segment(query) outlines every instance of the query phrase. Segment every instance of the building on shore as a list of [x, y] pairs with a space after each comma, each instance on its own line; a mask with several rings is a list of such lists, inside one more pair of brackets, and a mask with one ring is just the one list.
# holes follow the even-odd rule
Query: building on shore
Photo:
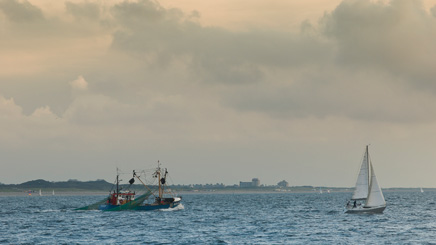
[[260, 186], [260, 180], [257, 178], [253, 178], [251, 182], [246, 182], [240, 181], [240, 183], [239, 187], [243, 188], [247, 188], [258, 187]]
[[277, 182], [277, 186], [282, 187], [284, 188], [289, 187], [289, 183], [287, 181], [283, 180], [281, 181], [278, 183]]

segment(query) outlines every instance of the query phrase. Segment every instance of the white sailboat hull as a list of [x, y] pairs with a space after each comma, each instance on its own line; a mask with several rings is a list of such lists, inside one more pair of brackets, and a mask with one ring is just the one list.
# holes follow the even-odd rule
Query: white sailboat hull
[[359, 206], [357, 207], [346, 207], [345, 213], [354, 214], [382, 214], [386, 207], [386, 205], [382, 205], [384, 206], [370, 207]]

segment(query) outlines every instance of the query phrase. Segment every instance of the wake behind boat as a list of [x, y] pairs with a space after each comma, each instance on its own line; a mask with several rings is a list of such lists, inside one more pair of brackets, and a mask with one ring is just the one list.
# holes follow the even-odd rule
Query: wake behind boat
[[351, 200], [347, 202], [345, 213], [382, 213], [386, 207], [386, 203], [381, 189], [379, 185], [370, 159], [367, 145], [359, 173], [356, 183], [356, 186]]

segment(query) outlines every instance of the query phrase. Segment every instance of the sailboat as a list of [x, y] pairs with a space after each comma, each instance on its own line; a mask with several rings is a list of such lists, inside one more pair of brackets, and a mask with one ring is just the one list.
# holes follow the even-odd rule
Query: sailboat
[[423, 193], [425, 191], [421, 188], [420, 187], [420, 192]]
[[355, 189], [351, 200], [347, 202], [345, 213], [382, 213], [386, 207], [386, 203], [381, 189], [378, 183], [372, 163], [370, 159], [367, 145], [356, 183]]
[[42, 196], [42, 193], [40, 188], [39, 192], [39, 196]]
[[55, 191], [53, 189], [52, 193], [53, 197], [55, 195]]

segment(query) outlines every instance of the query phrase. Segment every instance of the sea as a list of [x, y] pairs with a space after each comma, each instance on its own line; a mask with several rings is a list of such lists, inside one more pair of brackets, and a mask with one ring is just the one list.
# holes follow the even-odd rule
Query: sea
[[383, 214], [344, 214], [344, 207], [351, 193], [230, 193], [185, 194], [182, 201], [183, 205], [176, 209], [163, 211], [122, 211], [114, 212], [90, 211], [78, 211], [74, 209], [102, 200], [106, 196], [0, 196], [0, 244], [7, 244], [436, 244], [436, 192], [384, 192], [388, 206]]

